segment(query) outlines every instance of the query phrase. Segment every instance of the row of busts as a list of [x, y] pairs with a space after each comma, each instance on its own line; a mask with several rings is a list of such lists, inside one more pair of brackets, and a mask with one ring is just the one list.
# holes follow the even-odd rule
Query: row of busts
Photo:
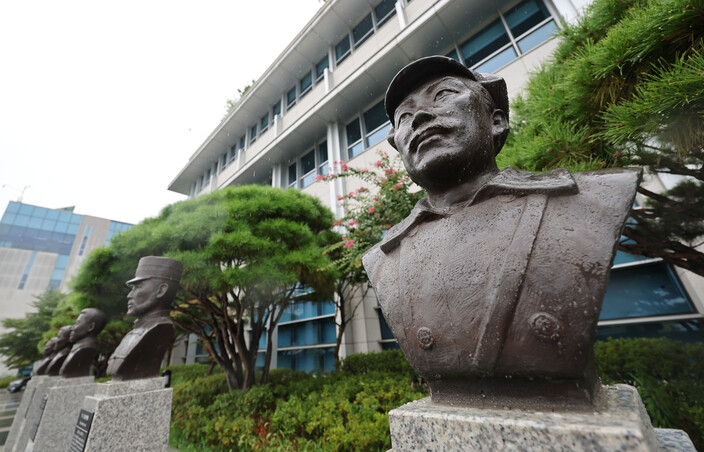
[[65, 326], [61, 328], [57, 336], [49, 340], [44, 347], [43, 354], [44, 358], [35, 370], [36, 375], [61, 376], [68, 378], [89, 376], [90, 367], [96, 355], [98, 343], [97, 336], [105, 326], [108, 320], [107, 316], [103, 311], [93, 308], [87, 308], [81, 312], [74, 325]]
[[[148, 256], [141, 258], [134, 278], [127, 282], [132, 288], [128, 296], [127, 316], [136, 318], [133, 329], [125, 336], [108, 361], [107, 373], [116, 381], [146, 378], [157, 376], [165, 353], [172, 342], [174, 335], [173, 325], [170, 316], [170, 307], [178, 288], [183, 267], [181, 262], [163, 257]], [[88, 308], [81, 311], [74, 325], [62, 327], [57, 336], [48, 341], [43, 352], [44, 359], [35, 367], [34, 374], [71, 378], [88, 376], [98, 348], [97, 336], [107, 324], [108, 316], [99, 309]]]

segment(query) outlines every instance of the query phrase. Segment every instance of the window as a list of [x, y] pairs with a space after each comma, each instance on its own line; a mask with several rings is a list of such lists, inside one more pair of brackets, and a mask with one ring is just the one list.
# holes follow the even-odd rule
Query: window
[[350, 44], [349, 35], [345, 35], [339, 43], [335, 46], [335, 50], [336, 64], [340, 64], [343, 60], [349, 56], [351, 52], [351, 48]]
[[396, 0], [382, 0], [375, 8], [374, 10], [376, 21], [377, 28], [381, 26], [393, 16], [396, 12], [395, 6]]
[[251, 127], [250, 132], [250, 142], [249, 140], [250, 145], [256, 141], [257, 135], [257, 126], [255, 123], [255, 125]]
[[79, 251], [78, 252], [78, 256], [82, 256], [84, 254], [88, 238], [89, 238], [92, 228], [90, 225], [87, 225], [85, 229], [84, 236], [83, 234], [82, 240]]
[[357, 47], [363, 43], [374, 31], [372, 18], [371, 14], [367, 14], [357, 26], [353, 28], [352, 34], [354, 42], [355, 47]]
[[362, 153], [364, 149], [364, 146], [362, 142], [362, 135], [360, 125], [359, 116], [351, 122], [346, 126], [346, 133], [348, 152], [348, 159], [351, 159], [356, 156]]
[[294, 106], [296, 103], [296, 88], [295, 86], [289, 90], [287, 94], [287, 110]]
[[318, 82], [322, 80], [324, 75], [325, 69], [329, 67], [329, 59], [327, 55], [317, 63], [315, 68], [316, 78], [316, 82]]
[[283, 325], [279, 325], [278, 330], [278, 348], [336, 343], [336, 329], [333, 317], [326, 318]]
[[373, 146], [385, 139], [391, 126], [386, 114], [383, 101], [378, 103], [363, 114], [367, 140], [367, 147]]
[[305, 95], [311, 90], [312, 86], [312, 73], [308, 72], [305, 76], [300, 79], [300, 91], [299, 98], [301, 98]]
[[[385, 112], [383, 101], [380, 101], [363, 113], [362, 120], [358, 117], [348, 124], [346, 128], [348, 159], [352, 159], [367, 149], [377, 144], [385, 139], [391, 127]], [[364, 137], [366, 141], [362, 139]]]
[[304, 188], [310, 185], [316, 181], [318, 175], [324, 175], [328, 173], [327, 141], [323, 142], [304, 153], [301, 157], [288, 166], [288, 177], [287, 182], [289, 187], [294, 188]]
[[228, 155], [228, 164], [234, 161], [235, 158], [237, 154], [237, 143], [235, 143], [230, 149]]
[[272, 111], [272, 118], [276, 116], [281, 114], [281, 101], [279, 101], [273, 106]]
[[297, 349], [292, 350], [278, 351], [277, 356], [277, 367], [282, 368], [288, 368], [293, 370], [309, 372], [319, 370], [333, 371], [335, 367], [334, 347], [323, 347], [319, 348]]
[[500, 13], [498, 18], [463, 42], [457, 48], [450, 51], [447, 56], [462, 62], [467, 66], [478, 72], [494, 72], [551, 37], [557, 29], [556, 25], [547, 8], [541, 0], [524, 0], [504, 13]]
[[260, 120], [260, 129], [261, 133], [265, 132], [268, 128], [269, 124], [269, 115], [267, 112]]
[[37, 251], [32, 251], [26, 265], [18, 287], [19, 290], [25, 289], [24, 288], [27, 280], [37, 253]]

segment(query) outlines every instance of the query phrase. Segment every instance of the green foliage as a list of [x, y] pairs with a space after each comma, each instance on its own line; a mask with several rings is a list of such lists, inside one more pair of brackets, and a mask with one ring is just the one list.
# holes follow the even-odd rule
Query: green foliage
[[664, 338], [654, 339], [613, 339], [595, 344], [595, 353], [598, 370], [604, 384], [626, 383], [637, 387], [653, 423], [655, 427], [684, 429], [700, 451], [704, 445], [704, 344], [698, 343], [688, 344], [669, 340]]
[[11, 375], [13, 376], [9, 376], [1, 378], [0, 379], [0, 389], [4, 389], [8, 387], [11, 382], [19, 378], [15, 375]]
[[233, 111], [241, 99], [249, 90], [253, 86], [256, 81], [252, 80], [251, 82], [240, 89], [239, 87], [237, 90], [237, 94], [231, 98], [226, 100], [225, 107], [226, 112], [223, 119]]
[[562, 41], [549, 62], [531, 78], [523, 97], [512, 103], [512, 133], [497, 160], [500, 166], [513, 165], [523, 169], [540, 171], [563, 167], [576, 171], [641, 164], [652, 171], [693, 177], [686, 185], [657, 196], [641, 189], [652, 201], [634, 216], [636, 223], [628, 226], [625, 232], [631, 243], [624, 251], [659, 258], [704, 275], [704, 255], [695, 249], [696, 242], [701, 236], [704, 217], [701, 201], [704, 197], [704, 27], [704, 3], [700, 0], [595, 0], [579, 23], [567, 27], [560, 33]]
[[340, 370], [344, 373], [351, 375], [363, 375], [373, 371], [379, 371], [400, 374], [414, 378], [418, 378], [400, 349], [390, 350], [379, 353], [353, 354], [345, 358], [341, 366]]
[[[10, 318], [2, 320], [2, 326], [10, 330], [0, 335], [0, 352], [5, 358], [5, 365], [11, 368], [19, 368], [29, 366], [42, 357], [43, 344], [42, 339], [45, 332], [49, 330], [53, 313], [59, 305], [67, 296], [53, 288], [37, 296], [32, 304], [35, 310], [29, 312], [22, 318]], [[52, 335], [56, 334], [55, 330]]]
[[[368, 361], [354, 354], [346, 359], [357, 363], [354, 371], [338, 371], [322, 375], [313, 375], [281, 369], [273, 371], [269, 384], [255, 387], [244, 393], [240, 391], [223, 392], [224, 378], [220, 376], [204, 377], [204, 365], [184, 372], [173, 366], [174, 398], [170, 444], [182, 450], [214, 451], [237, 450], [296, 450], [321, 451], [388, 450], [390, 446], [388, 427], [388, 411], [406, 402], [426, 396], [427, 392], [415, 389], [407, 369], [399, 374], [388, 369], [405, 367], [399, 362], [400, 353], [394, 351], [382, 353]], [[385, 356], [397, 365], [388, 366], [384, 361]], [[381, 367], [374, 369], [374, 362]]]

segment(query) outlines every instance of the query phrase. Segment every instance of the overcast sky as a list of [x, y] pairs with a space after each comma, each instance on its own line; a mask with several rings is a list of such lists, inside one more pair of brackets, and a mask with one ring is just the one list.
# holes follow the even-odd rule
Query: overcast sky
[[186, 197], [166, 190], [168, 185], [223, 117], [225, 101], [253, 79], [259, 77], [323, 4], [320, 0], [188, 1], [170, 0], [112, 1], [0, 0], [0, 216], [10, 200], [16, 201], [25, 187], [23, 202], [53, 208], [76, 206], [75, 212], [132, 223], [157, 215], [162, 207]]

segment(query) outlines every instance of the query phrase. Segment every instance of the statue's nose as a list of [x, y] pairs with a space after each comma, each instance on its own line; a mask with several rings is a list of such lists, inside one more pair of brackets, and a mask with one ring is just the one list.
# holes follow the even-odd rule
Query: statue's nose
[[426, 111], [427, 110], [419, 109], [415, 114], [413, 118], [412, 125], [412, 129], [416, 129], [433, 118], [433, 115]]

